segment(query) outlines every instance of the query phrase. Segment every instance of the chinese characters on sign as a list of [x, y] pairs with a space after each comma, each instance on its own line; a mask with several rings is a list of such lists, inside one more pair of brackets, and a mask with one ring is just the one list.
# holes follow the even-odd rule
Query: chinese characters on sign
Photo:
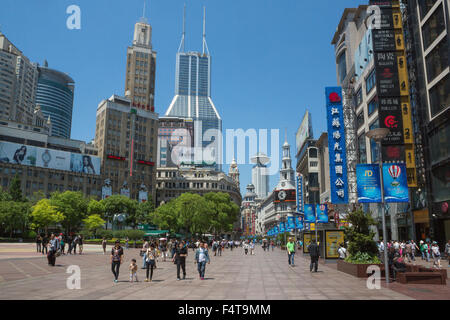
[[348, 192], [346, 158], [345, 130], [342, 103], [342, 91], [341, 87], [327, 87], [326, 91], [328, 130], [328, 140], [329, 152], [330, 166], [331, 202], [334, 204], [343, 204], [348, 203]]

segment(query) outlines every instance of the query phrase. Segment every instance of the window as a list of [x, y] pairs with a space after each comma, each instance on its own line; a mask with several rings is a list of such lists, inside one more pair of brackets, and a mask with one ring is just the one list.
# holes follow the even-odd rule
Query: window
[[426, 58], [427, 76], [428, 82], [432, 82], [435, 77], [442, 73], [442, 71], [449, 65], [448, 58], [448, 41], [446, 36], [429, 54]]
[[362, 88], [359, 88], [359, 89], [356, 94], [355, 97], [355, 103], [356, 107], [359, 107], [362, 102], [363, 98], [362, 92]]
[[376, 96], [369, 102], [368, 107], [368, 115], [371, 116], [377, 109], [378, 111], [378, 97]]
[[420, 15], [421, 19], [423, 19], [433, 6], [436, 2], [436, 0], [421, 0], [419, 1], [418, 2], [420, 11]]
[[369, 127], [370, 130], [377, 128], [379, 128], [379, 119], [377, 118]]
[[358, 137], [358, 145], [359, 159], [359, 163], [367, 163], [366, 144], [366, 140], [365, 133], [364, 133]]
[[318, 152], [316, 148], [310, 148], [309, 151], [309, 157], [312, 158], [317, 158], [318, 156]]
[[379, 146], [375, 141], [371, 140], [370, 142], [371, 146], [371, 155], [372, 163], [377, 163], [379, 160]]
[[364, 123], [364, 112], [359, 112], [361, 113], [357, 115], [357, 128], [360, 128]]
[[429, 92], [430, 98], [430, 102], [431, 116], [434, 117], [434, 116], [450, 106], [450, 76], [448, 75], [437, 83]]
[[376, 85], [376, 78], [375, 69], [373, 69], [370, 73], [368, 77], [366, 79], [366, 93], [368, 94]]
[[338, 72], [340, 83], [342, 83], [343, 82], [345, 78], [347, 73], [346, 58], [346, 51], [344, 51], [338, 58]]
[[439, 129], [431, 135], [429, 141], [430, 141], [431, 161], [432, 165], [436, 164], [450, 157], [450, 124], [448, 124], [444, 127]]
[[444, 13], [443, 8], [441, 4], [425, 23], [422, 29], [423, 42], [424, 46], [424, 51], [428, 49], [428, 48], [445, 29], [445, 24]]

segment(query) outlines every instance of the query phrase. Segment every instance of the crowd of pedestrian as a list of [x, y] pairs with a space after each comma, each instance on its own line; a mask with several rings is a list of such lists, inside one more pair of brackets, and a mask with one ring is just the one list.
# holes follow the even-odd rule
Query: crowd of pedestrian
[[[77, 254], [77, 246], [78, 248], [78, 254], [82, 254], [83, 250], [83, 239], [82, 235], [71, 234], [67, 236], [62, 233], [58, 235], [52, 233], [49, 235], [44, 233], [36, 235], [36, 247], [37, 253], [41, 253], [43, 255], [47, 255], [48, 265], [55, 266], [56, 257], [67, 254], [71, 255], [73, 254]], [[66, 243], [68, 245], [68, 249], [66, 253]]]

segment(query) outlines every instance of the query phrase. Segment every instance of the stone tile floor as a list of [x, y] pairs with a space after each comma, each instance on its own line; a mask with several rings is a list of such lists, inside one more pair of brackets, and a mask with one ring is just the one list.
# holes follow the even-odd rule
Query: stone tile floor
[[[165, 300], [186, 299], [211, 299], [218, 300], [235, 299], [258, 300], [304, 300], [339, 299], [350, 300], [359, 299], [363, 300], [422, 299], [450, 299], [449, 286], [441, 286], [421, 287], [397, 284], [390, 284], [388, 289], [384, 284], [380, 290], [369, 290], [366, 286], [366, 281], [337, 271], [333, 264], [320, 264], [318, 273], [309, 273], [309, 257], [297, 254], [295, 258], [296, 267], [288, 267], [286, 251], [278, 250], [265, 252], [259, 247], [255, 248], [256, 254], [245, 256], [242, 249], [226, 250], [220, 258], [212, 255], [211, 263], [206, 266], [206, 280], [199, 280], [193, 258], [194, 252], [190, 249], [187, 261], [187, 280], [176, 281], [176, 267], [169, 259], [165, 262], [159, 261], [154, 272], [153, 283], [142, 282], [145, 278], [145, 270], [139, 269], [138, 276], [140, 283], [129, 283], [128, 265], [133, 257], [141, 268], [142, 260], [137, 249], [125, 250], [125, 259], [120, 271], [119, 283], [113, 283], [113, 276], [111, 271], [109, 255], [104, 255], [99, 245], [85, 245], [83, 255], [62, 256], [57, 259], [55, 267], [48, 266], [45, 256], [35, 253], [35, 244], [0, 244], [0, 299], [74, 299], [91, 300], [114, 299], [161, 299]], [[67, 290], [66, 282], [70, 274], [65, 272], [70, 265], [78, 265], [81, 270], [81, 290]], [[107, 253], [112, 249], [108, 246]]]

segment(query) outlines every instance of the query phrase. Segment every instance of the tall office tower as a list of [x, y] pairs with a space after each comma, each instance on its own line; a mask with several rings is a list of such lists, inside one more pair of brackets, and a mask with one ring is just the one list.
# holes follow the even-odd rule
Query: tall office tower
[[69, 139], [71, 134], [72, 114], [73, 110], [74, 88], [74, 80], [65, 73], [52, 69], [48, 68], [48, 64], [46, 60], [43, 66], [38, 66], [38, 71], [39, 75], [38, 80], [36, 96], [36, 102], [41, 108], [43, 114], [46, 119], [50, 118], [52, 129], [51, 135], [68, 139]]
[[133, 106], [139, 109], [142, 109], [154, 112], [155, 77], [156, 63], [156, 52], [152, 50], [151, 40], [152, 30], [145, 17], [145, 6], [144, 9], [144, 14], [140, 21], [135, 24], [133, 43], [133, 45], [127, 49], [127, 62], [125, 88], [125, 95], [130, 97]]
[[0, 118], [11, 120], [22, 123], [31, 125], [32, 123], [35, 106], [35, 100], [38, 76], [37, 66], [29, 61], [27, 57], [7, 39], [5, 35], [0, 32], [0, 72], [0, 82], [1, 86], [0, 93]]
[[194, 144], [195, 148], [193, 165], [211, 167], [217, 170], [221, 171], [221, 159], [222, 141], [221, 137], [222, 125], [222, 120], [211, 98], [211, 57], [206, 43], [205, 22], [205, 15], [204, 13], [203, 26], [203, 52], [184, 52], [185, 28], [185, 18], [183, 21], [183, 34], [179, 49], [176, 58], [175, 95], [165, 115], [169, 116], [194, 119]]
[[255, 188], [255, 192], [259, 199], [263, 199], [268, 196], [269, 188], [269, 180], [268, 169], [266, 165], [270, 160], [264, 153], [259, 153], [251, 158], [252, 163], [256, 163], [255, 164], [252, 169], [252, 183]]
[[155, 164], [157, 147], [158, 114], [145, 110], [133, 107], [129, 98], [113, 95], [109, 99], [101, 101], [97, 109], [95, 145], [98, 149], [98, 154], [101, 158], [103, 177], [110, 180], [113, 195], [119, 193], [135, 199], [139, 199], [139, 190], [146, 189], [152, 196], [154, 201], [156, 194], [155, 182], [156, 178]]

